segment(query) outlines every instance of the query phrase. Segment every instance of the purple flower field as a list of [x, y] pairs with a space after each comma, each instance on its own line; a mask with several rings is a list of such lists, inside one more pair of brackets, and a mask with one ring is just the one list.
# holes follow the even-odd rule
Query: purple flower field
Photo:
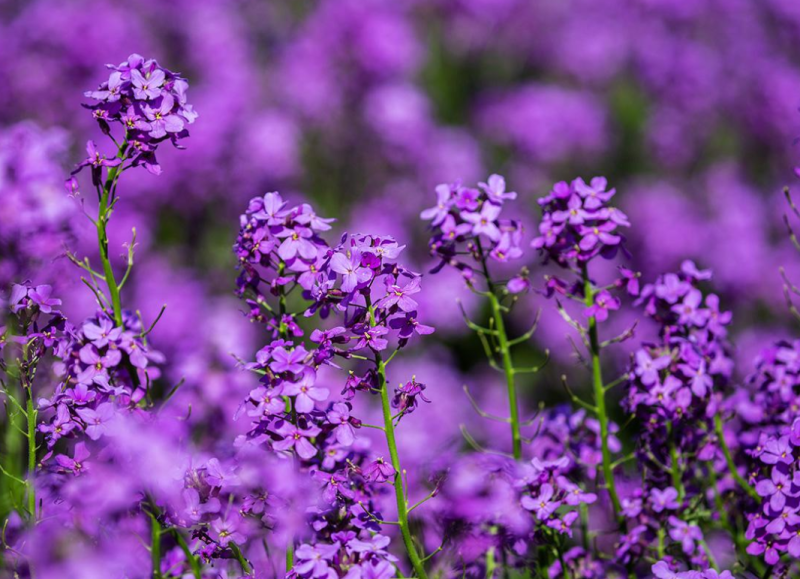
[[171, 0], [7, 0], [0, 4], [0, 496], [0, 579], [84, 579], [777, 579], [800, 578], [800, 309], [800, 167], [800, 4], [795, 0]]

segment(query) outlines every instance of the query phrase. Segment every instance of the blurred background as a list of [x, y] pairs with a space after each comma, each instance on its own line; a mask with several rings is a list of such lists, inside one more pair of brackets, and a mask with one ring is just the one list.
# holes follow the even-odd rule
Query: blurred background
[[[92, 255], [95, 239], [78, 203], [68, 198], [62, 183], [90, 137], [107, 147], [82, 97], [108, 76], [105, 63], [119, 63], [135, 51], [190, 79], [189, 99], [200, 114], [183, 151], [163, 149], [158, 154], [165, 173], [157, 178], [139, 170], [125, 175], [111, 233], [111, 253], [121, 269], [133, 225], [137, 230], [136, 268], [122, 300], [151, 321], [165, 302], [168, 308], [152, 339], [168, 357], [167, 379], [187, 378], [183, 392], [208, 402], [193, 412], [232, 415], [253, 379], [236, 369], [232, 353], [248, 359], [267, 337], [246, 322], [232, 293], [236, 273], [232, 250], [240, 214], [250, 198], [275, 189], [294, 202], [304, 198], [338, 222], [336, 231], [391, 234], [408, 246], [406, 258], [422, 272], [431, 268], [420, 210], [434, 204], [434, 185], [460, 180], [471, 185], [495, 172], [505, 175], [529, 241], [540, 217], [535, 200], [556, 181], [604, 174], [617, 190], [616, 204], [631, 217], [629, 267], [642, 271], [646, 282], [690, 258], [715, 272], [713, 286], [727, 309], [734, 309], [739, 373], [746, 377], [760, 345], [791, 333], [778, 267], [800, 281], [800, 267], [781, 221], [786, 208], [781, 191], [800, 156], [792, 141], [800, 132], [800, 4], [795, 0], [173, 0], [0, 0], [0, 283], [24, 279], [55, 284], [69, 314], [79, 318], [95, 308], [75, 269], [63, 256], [65, 244], [79, 255]], [[397, 367], [397, 382], [413, 372], [428, 386], [430, 397], [449, 411], [433, 424], [427, 410], [408, 419], [427, 426], [406, 436], [408, 452], [431, 452], [432, 445], [413, 451], [414, 436], [445, 443], [459, 437], [457, 424], [475, 418], [460, 389], [466, 381], [486, 407], [503, 409], [502, 388], [494, 388], [477, 339], [465, 331], [456, 298], [478, 319], [475, 301], [452, 273], [424, 277], [421, 318], [438, 329], [421, 350]], [[540, 307], [543, 318], [532, 345], [519, 356], [540, 361], [544, 347], [554, 352], [550, 366], [521, 387], [529, 410], [543, 400], [564, 399], [557, 377], [566, 372], [577, 390], [585, 380], [553, 304], [532, 294], [514, 309], [514, 332], [524, 332]], [[534, 281], [542, 278], [532, 249], [516, 266], [530, 265]], [[635, 314], [627, 311], [608, 330], [622, 330]], [[626, 353], [623, 347], [608, 376], [621, 373]]]

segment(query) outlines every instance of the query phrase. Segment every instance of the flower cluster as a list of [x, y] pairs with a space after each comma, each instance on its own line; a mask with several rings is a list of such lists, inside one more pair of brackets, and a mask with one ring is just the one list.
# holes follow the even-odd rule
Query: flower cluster
[[800, 418], [797, 418], [785, 434], [777, 435], [762, 434], [757, 447], [753, 449], [752, 455], [758, 464], [754, 476], [756, 493], [761, 499], [757, 510], [748, 515], [749, 522], [745, 537], [752, 542], [747, 546], [747, 552], [753, 555], [762, 555], [769, 566], [780, 562], [782, 554], [787, 553], [796, 559], [800, 557], [800, 503], [797, 498], [800, 494], [800, 476], [798, 472], [798, 453], [797, 449], [800, 445]]
[[[637, 304], [644, 305], [644, 312], [658, 324], [658, 342], [644, 342], [634, 353], [628, 375], [625, 405], [629, 412], [640, 419], [643, 425], [637, 444], [636, 456], [647, 467], [638, 499], [626, 507], [626, 515], [639, 523], [626, 537], [636, 551], [645, 552], [653, 539], [661, 533], [660, 545], [665, 543], [662, 529], [668, 528], [668, 536], [684, 556], [697, 565], [708, 564], [709, 553], [703, 542], [704, 536], [688, 506], [703, 498], [696, 477], [716, 477], [711, 471], [725, 472], [726, 465], [720, 446], [725, 444], [723, 429], [717, 428], [719, 405], [731, 377], [733, 365], [726, 337], [732, 314], [721, 311], [718, 297], [713, 294], [703, 295], [697, 285], [711, 278], [711, 272], [699, 270], [691, 261], [685, 261], [679, 273], [670, 273], [643, 287]], [[724, 474], [712, 492], [716, 495], [723, 488], [728, 488], [732, 481]], [[694, 460], [703, 465], [698, 469], [691, 466]]]
[[721, 311], [719, 299], [715, 294], [703, 295], [697, 284], [711, 278], [711, 272], [698, 270], [692, 261], [683, 262], [681, 272], [666, 274], [644, 287], [637, 303], [643, 305], [645, 313], [659, 324], [659, 342], [644, 345], [634, 353], [633, 364], [629, 373], [631, 379], [626, 402], [630, 410], [651, 426], [660, 427], [669, 422], [677, 424], [682, 421], [713, 416], [714, 408], [712, 401], [715, 392], [719, 395], [731, 376], [733, 365], [726, 340], [728, 326], [732, 317], [730, 312]]
[[[118, 123], [124, 132], [125, 142], [130, 148], [127, 158], [134, 165], [142, 165], [155, 175], [162, 172], [154, 155], [159, 144], [168, 139], [177, 147], [178, 140], [188, 135], [187, 125], [191, 124], [198, 118], [198, 114], [187, 100], [188, 82], [180, 76], [162, 67], [153, 59], [146, 60], [138, 54], [132, 54], [126, 61], [116, 66], [108, 65], [112, 72], [107, 80], [100, 85], [97, 90], [85, 92], [85, 96], [99, 102], [88, 107], [104, 132], [110, 133], [112, 123]], [[106, 160], [91, 141], [87, 146], [88, 159], [82, 164], [96, 169], [102, 166], [113, 166], [120, 163], [122, 159]]]
[[90, 440], [98, 440], [106, 434], [117, 414], [133, 408], [147, 396], [148, 385], [160, 377], [160, 370], [155, 365], [164, 361], [162, 354], [147, 345], [144, 331], [138, 319], [131, 315], [126, 316], [124, 327], [114, 326], [113, 322], [103, 311], [76, 328], [65, 322], [66, 326], [58, 338], [55, 354], [62, 360], [57, 369], [62, 381], [51, 397], [38, 399], [40, 411], [45, 411], [52, 417], [40, 426], [49, 448], [53, 448], [59, 439], [70, 433], [83, 432]]
[[530, 244], [546, 256], [562, 266], [585, 263], [598, 255], [609, 259], [614, 257], [625, 241], [624, 236], [618, 231], [618, 227], [629, 227], [630, 223], [623, 212], [608, 203], [616, 193], [615, 189], [607, 190], [607, 180], [602, 177], [594, 177], [588, 185], [582, 178], [577, 178], [570, 183], [562, 182], [557, 183], [547, 196], [540, 198], [538, 202], [543, 211], [543, 217], [539, 227], [539, 234]]
[[735, 579], [729, 570], [720, 572], [712, 568], [701, 571], [675, 571], [674, 566], [666, 561], [659, 561], [652, 566], [653, 576], [658, 579]]
[[[371, 458], [355, 434], [362, 422], [353, 415], [350, 401], [358, 390], [380, 395], [386, 412], [390, 410], [385, 366], [414, 334], [430, 334], [434, 329], [418, 322], [415, 296], [420, 290], [420, 276], [394, 261], [404, 248], [391, 238], [345, 234], [337, 246], [329, 246], [319, 233], [330, 229], [330, 219], [319, 218], [307, 203], [290, 208], [277, 192], [252, 200], [241, 220], [241, 229], [234, 249], [241, 267], [237, 290], [249, 306], [249, 319], [265, 324], [273, 338], [246, 367], [261, 375], [261, 386], [252, 391], [242, 408], [251, 419], [251, 430], [238, 444], [267, 447], [280, 454], [292, 453], [322, 486], [322, 504], [315, 511], [314, 540], [299, 547], [294, 572], [300, 577], [343, 576], [351, 566], [367, 576], [385, 577], [393, 572], [393, 558], [385, 549], [390, 539], [373, 533], [381, 528], [374, 497], [383, 482], [399, 485], [396, 452], [390, 441], [391, 461], [380, 456]], [[287, 309], [287, 301], [296, 288], [308, 303], [303, 317], [342, 315], [343, 325], [314, 329], [306, 342], [298, 317]], [[425, 386], [414, 379], [398, 387], [391, 403], [399, 412], [382, 429], [394, 429], [393, 422], [413, 412], [424, 397]], [[349, 369], [339, 400], [331, 397], [330, 389], [319, 384], [318, 377], [324, 368], [339, 369], [336, 359], [367, 362], [365, 370]]]
[[504, 177], [494, 174], [476, 188], [465, 187], [459, 183], [438, 185], [436, 189], [437, 205], [420, 213], [423, 220], [430, 221], [434, 232], [429, 244], [431, 254], [442, 260], [438, 269], [448, 264], [460, 270], [467, 279], [472, 277], [472, 265], [460, 262], [458, 256], [465, 253], [481, 264], [489, 259], [501, 263], [521, 257], [522, 224], [517, 220], [501, 217], [505, 202], [516, 199], [516, 192], [507, 192]]
[[756, 362], [755, 370], [747, 381], [746, 387], [739, 390], [727, 402], [742, 422], [743, 430], [740, 437], [744, 446], [752, 448], [759, 444], [759, 438], [764, 434], [779, 436], [791, 426], [797, 416], [800, 405], [800, 353], [800, 343], [781, 340], [762, 350]]

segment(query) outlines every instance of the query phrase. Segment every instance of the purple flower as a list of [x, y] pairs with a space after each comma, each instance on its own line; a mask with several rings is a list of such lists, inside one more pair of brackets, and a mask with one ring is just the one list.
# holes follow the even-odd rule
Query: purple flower
[[251, 416], [258, 417], [279, 415], [285, 410], [286, 406], [282, 394], [282, 388], [267, 388], [262, 386], [255, 389], [250, 392], [250, 399], [257, 404], [256, 408], [247, 413]]
[[609, 310], [618, 310], [621, 304], [619, 300], [611, 295], [607, 290], [602, 290], [595, 295], [594, 304], [584, 310], [584, 315], [587, 317], [595, 317], [597, 321], [603, 321], [607, 320]]
[[460, 214], [463, 220], [473, 224], [472, 231], [474, 236], [484, 235], [489, 239], [493, 241], [498, 241], [501, 235], [500, 230], [495, 222], [501, 211], [500, 206], [490, 202], [485, 202], [481, 208], [480, 213], [476, 213], [464, 211]]
[[664, 300], [671, 304], [673, 304], [691, 289], [690, 284], [683, 282], [675, 273], [669, 273], [663, 276], [663, 281], [655, 285], [655, 295], [659, 298]]
[[289, 372], [298, 374], [304, 370], [306, 366], [304, 361], [308, 353], [302, 345], [289, 350], [281, 346], [272, 351], [272, 361], [269, 365], [270, 369], [278, 373]]
[[610, 191], [606, 191], [607, 181], [604, 177], [594, 177], [588, 186], [581, 178], [576, 179], [573, 185], [577, 194], [584, 198], [584, 207], [590, 210], [594, 210], [599, 208], [613, 197], [615, 193], [615, 189], [611, 189]]
[[704, 397], [706, 393], [713, 385], [713, 379], [706, 371], [706, 361], [701, 359], [698, 364], [697, 369], [687, 364], [680, 364], [679, 369], [683, 372], [685, 376], [691, 380], [691, 388], [693, 393], [699, 397]]
[[345, 497], [352, 499], [356, 494], [351, 490], [349, 481], [344, 471], [339, 471], [332, 473], [320, 471], [314, 471], [314, 478], [324, 483], [323, 490], [323, 499], [330, 504], [335, 504], [339, 494]]
[[578, 485], [563, 476], [559, 476], [557, 479], [559, 491], [560, 490], [565, 493], [564, 503], [575, 506], [581, 504], [593, 504], [597, 499], [597, 495], [593, 493], [587, 493]]
[[402, 415], [411, 414], [416, 408], [418, 404], [417, 397], [421, 398], [425, 402], [430, 403], [423, 393], [426, 387], [425, 384], [417, 383], [414, 376], [413, 379], [405, 384], [401, 384], [396, 390], [392, 402], [392, 406], [398, 409]]
[[576, 511], [568, 511], [561, 519], [555, 518], [547, 521], [547, 526], [562, 534], [572, 537], [572, 525], [580, 514]]
[[72, 458], [66, 455], [58, 455], [54, 458], [64, 472], [71, 472], [76, 476], [88, 470], [88, 465], [85, 464], [85, 460], [91, 456], [91, 455], [84, 442], [80, 442], [75, 445], [73, 456]]
[[554, 211], [552, 214], [552, 221], [559, 224], [567, 222], [573, 225], [581, 225], [586, 221], [593, 218], [593, 215], [583, 209], [583, 202], [579, 196], [574, 195], [569, 198], [566, 210]]
[[278, 427], [273, 431], [284, 438], [278, 441], [274, 441], [272, 445], [275, 450], [284, 451], [294, 449], [300, 457], [307, 460], [313, 457], [317, 454], [317, 450], [309, 439], [315, 437], [321, 430], [315, 426], [311, 426], [307, 428], [300, 428], [287, 421], [282, 421]]
[[220, 501], [215, 497], [210, 497], [207, 502], [202, 503], [198, 491], [193, 488], [188, 488], [183, 491], [183, 496], [186, 506], [184, 512], [191, 521], [198, 522], [208, 514], [219, 513], [221, 506]]
[[396, 558], [388, 553], [386, 549], [390, 543], [389, 537], [379, 534], [371, 537], [369, 541], [360, 540], [356, 538], [351, 540], [347, 543], [348, 550], [355, 553], [378, 556], [389, 559], [391, 561], [396, 561]]
[[773, 510], [778, 512], [782, 511], [786, 503], [787, 498], [796, 496], [792, 491], [791, 479], [788, 474], [783, 473], [778, 467], [772, 467], [771, 479], [764, 479], [758, 482], [756, 486], [756, 492], [762, 497], [769, 497], [769, 502], [770, 506]]
[[450, 185], [440, 184], [435, 189], [437, 196], [437, 206], [424, 210], [421, 214], [421, 218], [425, 220], [432, 220], [432, 226], [438, 226], [444, 221], [448, 214], [453, 202], [453, 197]]
[[411, 338], [414, 333], [421, 335], [429, 335], [435, 331], [433, 327], [422, 324], [416, 318], [417, 312], [410, 312], [404, 316], [392, 318], [389, 322], [389, 326], [394, 329], [398, 330], [398, 337], [405, 340]]
[[77, 426], [72, 420], [68, 407], [64, 404], [58, 404], [56, 411], [56, 416], [50, 425], [43, 424], [39, 426], [39, 430], [44, 433], [49, 435], [48, 440], [48, 446], [52, 447], [56, 441], [65, 436]]
[[137, 99], [148, 100], [156, 98], [162, 93], [161, 88], [165, 80], [165, 75], [164, 71], [157, 69], [150, 71], [145, 71], [144, 74], [138, 68], [131, 70], [131, 82], [133, 86], [134, 95]]
[[100, 318], [97, 325], [91, 322], [85, 323], [82, 328], [85, 337], [89, 340], [98, 348], [102, 348], [108, 345], [109, 342], [114, 342], [120, 339], [122, 331], [122, 327], [115, 327], [111, 320], [104, 318]]
[[350, 407], [344, 403], [335, 403], [332, 408], [327, 414], [327, 418], [330, 423], [336, 425], [334, 431], [337, 441], [344, 446], [351, 446], [355, 439], [355, 435], [350, 415]]
[[360, 337], [352, 349], [359, 350], [368, 347], [375, 351], [384, 351], [388, 346], [388, 341], [381, 337], [389, 333], [388, 329], [382, 326], [377, 326], [371, 327], [367, 326], [363, 326], [355, 332]]
[[560, 501], [553, 500], [554, 494], [554, 489], [551, 484], [547, 483], [541, 486], [539, 495], [534, 497], [526, 495], [522, 497], [521, 502], [522, 506], [526, 509], [533, 512], [540, 521], [548, 519], [558, 508], [561, 504]]
[[56, 313], [58, 312], [53, 308], [62, 304], [61, 300], [56, 298], [51, 298], [52, 292], [52, 287], [49, 285], [41, 285], [31, 288], [28, 292], [28, 297], [32, 303], [38, 307], [40, 312], [47, 314]]
[[295, 552], [295, 556], [297, 560], [294, 569], [298, 574], [305, 577], [322, 578], [329, 578], [332, 571], [329, 566], [330, 563], [338, 552], [340, 548], [339, 543], [333, 544], [318, 544], [314, 545], [304, 544], [298, 547]]
[[287, 262], [299, 255], [303, 260], [314, 260], [317, 256], [317, 247], [310, 240], [313, 236], [313, 231], [309, 228], [298, 225], [292, 228], [288, 228], [277, 234], [277, 237], [285, 239], [278, 248], [278, 254], [280, 258]]
[[149, 136], [154, 139], [159, 139], [167, 135], [167, 133], [180, 133], [184, 128], [184, 121], [177, 115], [172, 113], [175, 104], [174, 99], [169, 93], [163, 95], [160, 105], [156, 107], [146, 105], [142, 108], [145, 116], [149, 122], [150, 129]]
[[447, 241], [456, 241], [469, 234], [472, 230], [472, 226], [468, 223], [457, 223], [455, 217], [449, 214], [441, 224], [441, 237]]
[[777, 439], [773, 438], [767, 441], [759, 457], [762, 462], [772, 465], [781, 463], [789, 465], [793, 463], [794, 459], [792, 453], [792, 448], [786, 435]]
[[583, 236], [579, 243], [580, 249], [587, 252], [593, 250], [599, 244], [604, 244], [610, 246], [619, 245], [623, 239], [620, 236], [610, 233], [615, 230], [617, 226], [611, 222], [604, 223], [592, 226], [580, 226], [579, 233]]
[[702, 532], [698, 526], [694, 524], [689, 524], [673, 516], [668, 518], [671, 526], [669, 533], [670, 537], [675, 541], [680, 543], [685, 554], [690, 556], [694, 554], [695, 550], [695, 541], [699, 541], [703, 540], [703, 536]]
[[511, 200], [516, 199], [518, 193], [505, 191], [506, 185], [505, 180], [501, 175], [493, 174], [488, 177], [486, 184], [483, 182], [479, 183], [479, 187], [485, 192], [489, 199], [494, 203], [501, 204], [506, 200]]
[[380, 299], [375, 305], [378, 307], [387, 309], [393, 306], [397, 306], [401, 310], [405, 312], [415, 311], [419, 304], [409, 296], [420, 292], [420, 277], [413, 277], [405, 286], [401, 286], [388, 275], [385, 279], [387, 295]]
[[650, 495], [650, 502], [654, 512], [660, 513], [665, 510], [675, 510], [679, 508], [680, 504], [678, 501], [678, 491], [672, 487], [668, 487], [663, 490], [656, 488], [652, 488]]
[[238, 523], [234, 515], [230, 516], [220, 519], [215, 519], [211, 524], [211, 535], [221, 546], [226, 547], [231, 543], [240, 543], [245, 541], [245, 537], [242, 533], [238, 531]]
[[708, 311], [699, 309], [702, 302], [702, 293], [696, 289], [691, 289], [684, 297], [681, 303], [673, 306], [671, 310], [679, 315], [678, 323], [683, 324], [693, 324], [701, 327], [706, 322], [708, 315]]
[[76, 412], [81, 419], [86, 425], [85, 430], [86, 434], [93, 440], [97, 440], [108, 432], [108, 426], [115, 417], [116, 411], [114, 405], [109, 402], [101, 403], [96, 409], [85, 408], [77, 409]]
[[108, 370], [115, 367], [120, 363], [122, 356], [119, 350], [109, 348], [107, 352], [101, 356], [96, 348], [92, 344], [88, 344], [79, 350], [79, 359], [88, 366], [78, 374], [77, 379], [78, 383], [88, 384], [93, 382], [104, 386], [108, 386]]
[[342, 283], [341, 288], [343, 292], [350, 293], [359, 286], [369, 281], [372, 277], [372, 271], [368, 268], [361, 266], [361, 252], [354, 248], [349, 251], [349, 256], [342, 253], [335, 253], [331, 259], [330, 266], [333, 271], [342, 275]]
[[663, 355], [653, 359], [647, 351], [643, 349], [636, 352], [635, 357], [636, 365], [635, 374], [640, 377], [641, 383], [647, 386], [654, 384], [659, 378], [659, 371], [668, 367], [671, 363], [671, 359], [669, 355]]
[[257, 219], [266, 221], [268, 225], [278, 225], [283, 223], [289, 211], [285, 209], [286, 203], [278, 192], [271, 192], [264, 195], [263, 198], [256, 198], [250, 203], [253, 210], [253, 217]]
[[368, 481], [382, 483], [387, 481], [395, 476], [396, 472], [392, 465], [388, 463], [381, 457], [371, 462], [363, 469], [363, 474]]
[[326, 388], [320, 388], [315, 385], [316, 379], [316, 373], [314, 369], [306, 367], [303, 372], [301, 379], [295, 383], [284, 382], [282, 392], [284, 395], [295, 396], [295, 407], [298, 412], [305, 413], [309, 413], [313, 411], [315, 406], [315, 401], [322, 401], [327, 399], [330, 391]]

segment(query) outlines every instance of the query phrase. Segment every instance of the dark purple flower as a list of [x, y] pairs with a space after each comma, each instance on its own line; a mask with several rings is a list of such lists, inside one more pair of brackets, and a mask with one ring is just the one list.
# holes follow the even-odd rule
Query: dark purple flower
[[584, 310], [584, 315], [587, 317], [594, 317], [598, 321], [603, 321], [607, 320], [609, 310], [617, 310], [620, 308], [621, 304], [619, 300], [611, 295], [607, 290], [602, 290], [595, 295], [594, 301], [593, 305]]
[[551, 484], [547, 483], [541, 486], [538, 496], [522, 496], [521, 503], [524, 508], [535, 513], [538, 520], [543, 521], [549, 518], [558, 508], [562, 502], [554, 500], [554, 489]]
[[371, 462], [363, 469], [363, 473], [367, 480], [374, 482], [382, 483], [387, 481], [395, 476], [396, 472], [392, 465], [388, 463], [381, 457]]

